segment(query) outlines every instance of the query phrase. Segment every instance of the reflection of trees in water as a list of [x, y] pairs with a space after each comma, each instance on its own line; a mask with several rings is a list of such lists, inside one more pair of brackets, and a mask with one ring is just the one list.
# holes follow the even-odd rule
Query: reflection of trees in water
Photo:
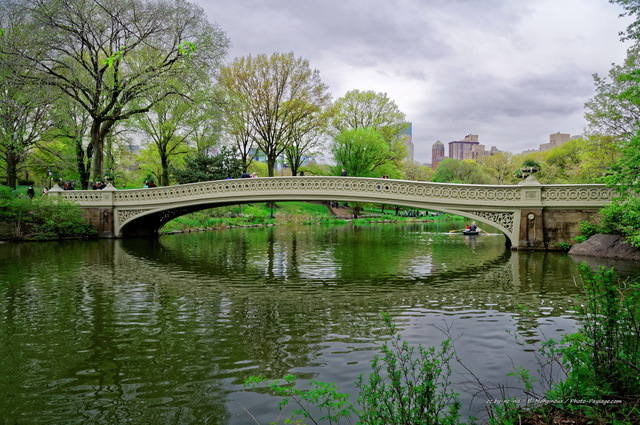
[[[408, 306], [427, 306], [431, 310], [447, 310], [446, 314], [455, 315], [464, 310], [491, 310], [514, 313], [522, 332], [532, 331], [537, 323], [519, 314], [521, 305], [530, 310], [535, 318], [567, 314], [561, 302], [552, 309], [540, 309], [540, 295], [557, 296], [560, 302], [578, 291], [572, 283], [574, 272], [567, 264], [566, 258], [558, 254], [518, 253], [505, 250], [501, 239], [479, 238], [478, 245], [483, 249], [466, 250], [460, 236], [436, 235], [424, 232], [425, 228], [404, 226], [374, 226], [362, 228], [330, 227], [316, 231], [307, 227], [293, 231], [289, 228], [258, 229], [162, 238], [156, 251], [150, 253], [144, 246], [130, 250], [130, 241], [123, 241], [128, 252], [171, 268], [186, 270], [214, 279], [220, 276], [225, 290], [234, 301], [234, 306], [242, 299], [236, 319], [241, 320], [251, 311], [259, 309], [267, 322], [255, 321], [258, 328], [271, 324], [278, 329], [284, 326], [276, 321], [287, 315], [294, 317], [299, 313], [303, 316], [302, 325], [312, 322], [311, 333], [331, 332], [366, 338], [375, 338], [367, 325], [379, 311], [397, 312]], [[260, 330], [254, 326], [244, 331], [256, 341], [261, 339]], [[418, 270], [425, 273], [412, 273], [420, 262], [430, 262], [428, 268]], [[339, 323], [342, 329], [329, 328], [324, 323]], [[352, 320], [337, 317], [345, 314], [354, 315]], [[550, 272], [555, 278], [547, 278]]]
[[[0, 257], [7, 261], [0, 265], [0, 356], [6, 364], [0, 377], [13, 401], [13, 407], [0, 403], [0, 413], [19, 405], [35, 414], [54, 405], [61, 417], [79, 405], [85, 411], [115, 422], [129, 414], [140, 422], [154, 423], [163, 404], [162, 415], [187, 421], [208, 416], [225, 417], [227, 378], [239, 385], [242, 374], [269, 373], [277, 377], [298, 368], [313, 367], [334, 341], [355, 350], [374, 349], [385, 335], [379, 313], [428, 315], [434, 313], [454, 318], [464, 314], [491, 311], [515, 313], [519, 332], [527, 338], [536, 338], [536, 326], [546, 318], [571, 314], [565, 300], [580, 291], [573, 283], [575, 272], [572, 259], [556, 253], [526, 253], [505, 251], [501, 239], [479, 238], [475, 251], [468, 249], [460, 237], [430, 234], [423, 227], [382, 226], [353, 229], [345, 227], [255, 229], [164, 237], [158, 240], [129, 240], [0, 245]], [[533, 321], [517, 313], [519, 304], [534, 312]], [[32, 396], [46, 386], [45, 400]], [[39, 359], [37, 368], [21, 359]], [[548, 310], [546, 302], [559, 301]]]
[[[195, 308], [181, 304], [185, 291], [179, 289], [171, 293], [171, 275], [152, 275], [158, 270], [138, 260], [122, 267], [114, 266], [118, 254], [113, 241], [67, 242], [60, 244], [32, 244], [34, 257], [20, 267], [20, 272], [0, 285], [3, 296], [0, 305], [0, 354], [4, 365], [0, 380], [4, 383], [0, 399], [11, 401], [10, 406], [0, 402], [0, 418], [20, 417], [29, 423], [30, 417], [64, 423], [80, 420], [105, 423], [163, 423], [167, 421], [197, 422], [208, 415], [224, 420], [227, 415], [225, 404], [226, 395], [221, 381], [212, 378], [218, 371], [198, 368], [204, 356], [212, 356], [201, 332], [202, 318], [211, 315], [211, 305]], [[212, 369], [216, 363], [212, 358]]]

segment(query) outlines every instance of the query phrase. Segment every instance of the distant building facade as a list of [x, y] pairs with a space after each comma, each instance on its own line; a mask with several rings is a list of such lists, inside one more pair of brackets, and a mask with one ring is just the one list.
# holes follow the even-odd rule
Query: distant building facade
[[550, 135], [550, 143], [540, 144], [540, 151], [546, 151], [562, 145], [570, 140], [571, 138], [570, 134], [558, 132]]
[[404, 136], [405, 140], [407, 157], [409, 159], [412, 161], [414, 160], [414, 145], [412, 141], [412, 123], [408, 121], [406, 128], [404, 132]]
[[472, 146], [479, 145], [478, 135], [471, 134], [466, 136], [463, 140], [449, 142], [449, 153], [448, 157], [451, 158], [461, 160], [465, 159], [465, 153], [471, 151]]
[[479, 145], [472, 145], [471, 150], [464, 153], [464, 159], [468, 159], [477, 160], [482, 157], [491, 156], [499, 152], [496, 146], [492, 146], [490, 150], [486, 150], [484, 145], [477, 144]]
[[440, 162], [445, 158], [445, 147], [442, 142], [438, 140], [433, 144], [432, 149], [432, 160], [431, 169], [435, 170]]

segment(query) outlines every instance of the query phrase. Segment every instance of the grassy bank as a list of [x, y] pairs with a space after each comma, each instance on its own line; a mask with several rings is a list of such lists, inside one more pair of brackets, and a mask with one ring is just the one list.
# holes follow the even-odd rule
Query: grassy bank
[[[406, 222], [426, 222], [458, 220], [464, 220], [460, 217], [447, 215], [428, 216], [426, 211], [421, 210], [416, 213], [425, 216], [410, 217], [402, 215], [395, 215], [394, 210], [387, 206], [383, 212], [380, 206], [371, 205], [367, 206], [361, 211], [358, 219], [350, 220], [344, 219], [350, 215], [350, 209], [341, 209], [342, 217], [337, 217], [332, 214], [325, 204], [308, 202], [277, 202], [273, 208], [265, 203], [238, 205], [205, 210], [178, 217], [165, 225], [162, 229], [162, 233], [166, 233], [205, 229], [218, 229], [239, 226], [258, 226], [282, 224], [310, 224], [343, 225], [349, 222], [356, 224], [361, 224], [385, 222], [395, 223]], [[404, 214], [404, 209], [399, 213]]]

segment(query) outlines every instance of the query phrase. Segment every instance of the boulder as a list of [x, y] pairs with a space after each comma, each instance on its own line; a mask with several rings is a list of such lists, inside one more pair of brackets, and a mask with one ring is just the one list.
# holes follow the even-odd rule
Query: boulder
[[570, 249], [569, 254], [584, 256], [617, 259], [640, 262], [640, 249], [633, 247], [624, 237], [617, 235], [596, 234], [592, 236], [584, 242], [575, 245]]

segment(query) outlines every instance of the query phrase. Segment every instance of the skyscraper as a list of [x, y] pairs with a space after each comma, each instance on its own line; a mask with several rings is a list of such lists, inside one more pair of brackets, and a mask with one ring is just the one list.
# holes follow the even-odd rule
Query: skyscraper
[[432, 163], [431, 168], [435, 171], [438, 165], [445, 157], [444, 152], [445, 154], [445, 149], [444, 144], [440, 141], [438, 140], [433, 144], [432, 149]]

